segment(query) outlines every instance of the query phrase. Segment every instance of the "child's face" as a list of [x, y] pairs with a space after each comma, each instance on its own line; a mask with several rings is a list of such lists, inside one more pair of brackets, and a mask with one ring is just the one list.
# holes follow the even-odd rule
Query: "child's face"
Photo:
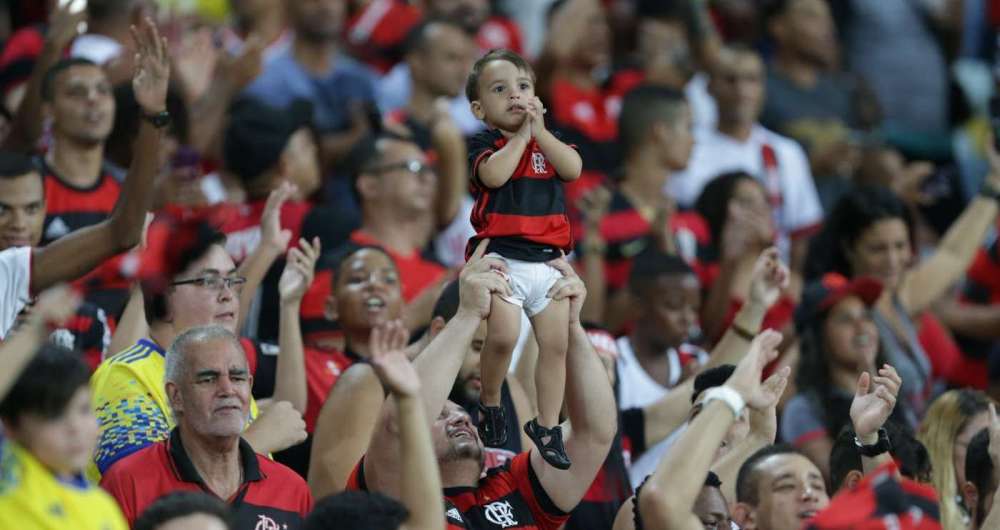
[[35, 414], [26, 414], [22, 415], [16, 428], [10, 428], [11, 437], [33, 454], [39, 461], [56, 475], [67, 476], [82, 472], [91, 460], [98, 439], [98, 423], [91, 407], [89, 390], [87, 386], [83, 386], [78, 389], [61, 415], [55, 418], [44, 418]]
[[698, 322], [698, 314], [701, 304], [700, 282], [694, 274], [672, 274], [660, 277], [655, 285], [655, 291], [651, 293], [649, 305], [650, 310], [644, 318], [666, 346], [675, 348], [687, 341], [693, 328]]
[[530, 73], [505, 60], [496, 60], [485, 64], [479, 79], [479, 99], [470, 104], [475, 116], [489, 125], [510, 132], [515, 132], [521, 127], [527, 116], [526, 107], [535, 97], [534, 81]]

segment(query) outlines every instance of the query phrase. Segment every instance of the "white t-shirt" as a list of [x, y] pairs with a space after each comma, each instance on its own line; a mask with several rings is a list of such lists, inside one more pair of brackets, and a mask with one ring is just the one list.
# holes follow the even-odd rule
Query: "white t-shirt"
[[[678, 353], [673, 348], [667, 352], [670, 362], [671, 374], [670, 387], [664, 387], [652, 378], [641, 366], [627, 337], [621, 337], [616, 342], [619, 352], [617, 363], [618, 373], [618, 404], [619, 410], [645, 407], [657, 401], [666, 395], [670, 388], [679, 383], [682, 373], [682, 367]], [[633, 487], [637, 487], [645, 477], [654, 472], [661, 458], [673, 443], [682, 430], [680, 428], [665, 439], [650, 447], [637, 459], [633, 460], [629, 468], [629, 477]], [[699, 354], [699, 362], [707, 361], [707, 353], [703, 359]]]
[[[778, 244], [787, 258], [788, 239], [798, 233], [814, 229], [822, 220], [823, 211], [818, 197], [807, 157], [800, 145], [793, 140], [773, 132], [758, 124], [753, 127], [748, 141], [741, 142], [714, 129], [696, 129], [694, 148], [687, 168], [670, 176], [665, 187], [666, 193], [673, 197], [681, 207], [692, 207], [705, 186], [720, 174], [733, 171], [743, 171], [758, 178], [774, 201], [775, 224], [779, 238]], [[765, 164], [765, 158], [772, 160]]]
[[17, 247], [0, 251], [0, 340], [4, 339], [10, 329], [14, 324], [17, 316], [24, 307], [30, 296], [31, 247]]

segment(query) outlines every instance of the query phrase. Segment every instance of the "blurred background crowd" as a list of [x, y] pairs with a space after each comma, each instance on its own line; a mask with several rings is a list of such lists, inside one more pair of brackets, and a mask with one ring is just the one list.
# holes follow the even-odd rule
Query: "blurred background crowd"
[[[738, 363], [740, 356], [718, 360], [728, 330], [748, 339], [769, 327], [784, 337], [762, 375], [791, 373], [776, 408], [775, 437], [809, 457], [832, 492], [841, 486], [834, 450], [841, 430], [850, 426], [858, 376], [892, 365], [902, 381], [890, 422], [927, 447], [946, 529], [968, 528], [977, 518], [965, 492], [965, 445], [990, 422], [988, 403], [1000, 398], [1000, 244], [997, 239], [1000, 168], [990, 115], [1000, 67], [1000, 1], [979, 0], [0, 0], [0, 137], [4, 150], [28, 154], [45, 184], [0, 177], [0, 249], [43, 246], [112, 218], [136, 159], [147, 106], [137, 97], [133, 75], [143, 57], [129, 29], [149, 16], [167, 42], [170, 74], [165, 100], [170, 121], [156, 154], [151, 211], [140, 247], [104, 261], [75, 283], [85, 302], [49, 337], [79, 354], [93, 372], [89, 387], [102, 432], [89, 475], [95, 480], [123, 456], [164, 437], [172, 426], [165, 396], [133, 403], [128, 385], [149, 375], [111, 362], [162, 352], [189, 327], [231, 321], [248, 359], [255, 398], [287, 402], [263, 447], [313, 485], [318, 439], [331, 389], [348, 368], [371, 356], [371, 330], [398, 318], [413, 338], [436, 334], [457, 310], [456, 282], [473, 231], [467, 139], [486, 127], [471, 112], [465, 84], [474, 61], [493, 48], [508, 48], [529, 59], [548, 128], [581, 153], [583, 174], [564, 188], [575, 248], [567, 257], [587, 289], [580, 315], [613, 381], [621, 425], [607, 468], [629, 473], [616, 487], [595, 485], [587, 500], [615, 506], [594, 528], [609, 528], [617, 509], [660, 463], [681, 421], [657, 408], [676, 390], [715, 364]], [[534, 405], [532, 331], [524, 324], [504, 402], [523, 423]], [[476, 416], [482, 329], [451, 389], [451, 399]], [[200, 286], [221, 294], [209, 304], [177, 298], [185, 270], [207, 260]], [[787, 269], [779, 295], [761, 283], [760, 259]], [[351, 459], [330, 483], [312, 494], [341, 490], [357, 459]], [[118, 402], [161, 410], [159, 424], [147, 413], [113, 408]], [[498, 461], [531, 447], [517, 438]], [[162, 372], [152, 372], [148, 384], [161, 389]]]

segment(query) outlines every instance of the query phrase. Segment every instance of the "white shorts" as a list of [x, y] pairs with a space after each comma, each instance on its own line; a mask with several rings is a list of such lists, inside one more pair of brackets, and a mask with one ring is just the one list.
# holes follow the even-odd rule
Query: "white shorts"
[[523, 308], [528, 317], [533, 317], [543, 311], [547, 306], [550, 300], [547, 295], [550, 288], [562, 277], [562, 273], [545, 262], [530, 262], [506, 258], [495, 253], [491, 253], [486, 256], [499, 259], [507, 265], [507, 277], [512, 289], [512, 296], [501, 296], [505, 301]]

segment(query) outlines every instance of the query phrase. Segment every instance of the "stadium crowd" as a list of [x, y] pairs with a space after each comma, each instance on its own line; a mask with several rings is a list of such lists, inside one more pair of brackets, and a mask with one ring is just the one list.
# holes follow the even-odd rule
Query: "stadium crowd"
[[0, 529], [337, 530], [1000, 529], [1000, 283], [1000, 1], [986, 0], [0, 0]]

